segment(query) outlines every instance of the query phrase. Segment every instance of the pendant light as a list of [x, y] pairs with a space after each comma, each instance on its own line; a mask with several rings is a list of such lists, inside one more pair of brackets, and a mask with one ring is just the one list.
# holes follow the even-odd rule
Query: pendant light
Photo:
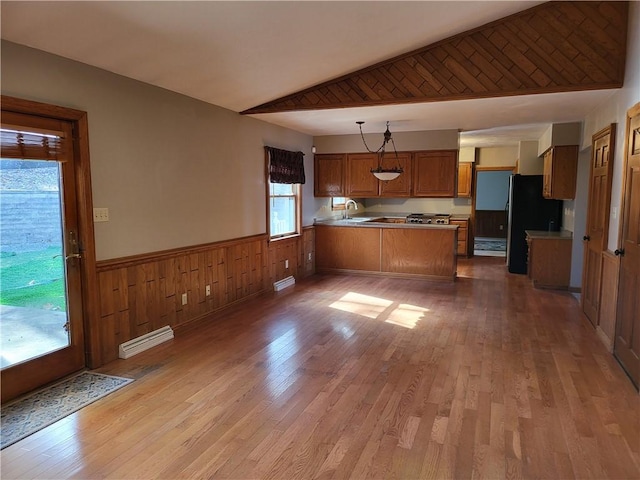
[[[375, 151], [370, 149], [367, 144], [362, 129], [362, 125], [366, 122], [362, 121], [355, 122], [359, 125], [361, 136], [365, 147], [369, 153], [374, 153], [378, 155], [378, 168], [370, 170], [373, 175], [380, 180], [385, 181], [395, 180], [404, 170], [398, 165], [398, 156], [393, 138], [389, 128], [389, 123], [387, 120], [383, 141], [380, 147]], [[383, 163], [386, 146], [390, 140], [395, 154], [396, 162], [396, 167], [392, 168], [384, 168]]]

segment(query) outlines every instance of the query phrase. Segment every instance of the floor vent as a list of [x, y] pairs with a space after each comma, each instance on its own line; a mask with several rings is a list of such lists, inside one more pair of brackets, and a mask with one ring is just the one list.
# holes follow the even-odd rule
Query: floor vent
[[295, 284], [295, 278], [292, 276], [290, 276], [286, 278], [281, 280], [274, 283], [274, 289], [275, 291], [279, 291], [284, 289]]
[[170, 326], [166, 326], [157, 330], [120, 344], [119, 349], [119, 358], [126, 359], [141, 352], [151, 348], [159, 344], [174, 338], [174, 333]]

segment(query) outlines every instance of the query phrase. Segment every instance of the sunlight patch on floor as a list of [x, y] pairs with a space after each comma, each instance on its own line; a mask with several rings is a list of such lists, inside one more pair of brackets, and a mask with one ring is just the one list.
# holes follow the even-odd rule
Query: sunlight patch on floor
[[397, 308], [393, 310], [385, 322], [411, 329], [415, 327], [418, 321], [425, 317], [423, 315], [429, 311], [428, 309], [407, 304], [400, 304]]
[[339, 300], [331, 304], [330, 307], [347, 312], [354, 313], [370, 318], [375, 319], [390, 306], [394, 303], [392, 301], [383, 299], [376, 297], [360, 294], [354, 292], [350, 292], [346, 294]]
[[394, 303], [393, 301], [376, 297], [361, 294], [353, 292], [349, 292], [339, 300], [331, 304], [330, 307], [339, 310], [360, 315], [372, 319], [379, 319], [386, 312], [388, 313], [383, 316], [385, 322], [407, 328], [414, 328], [418, 321], [422, 319], [429, 310], [425, 308], [407, 304], [400, 304], [392, 310], [388, 311]]

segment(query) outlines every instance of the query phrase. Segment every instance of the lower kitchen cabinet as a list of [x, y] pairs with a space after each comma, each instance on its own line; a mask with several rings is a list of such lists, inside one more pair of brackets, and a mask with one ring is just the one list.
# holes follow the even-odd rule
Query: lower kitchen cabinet
[[418, 228], [406, 227], [393, 224], [388, 227], [358, 227], [315, 225], [316, 241], [316, 271], [377, 274], [412, 277], [417, 276], [431, 279], [454, 280], [456, 276], [457, 260], [455, 249], [456, 230], [447, 226]]
[[454, 225], [458, 225], [457, 246], [456, 251], [458, 256], [470, 256], [471, 254], [469, 250], [472, 244], [470, 237], [469, 223], [469, 219], [451, 219], [450, 224]]
[[526, 231], [526, 237], [528, 248], [528, 275], [535, 287], [540, 287], [566, 289], [570, 285], [571, 263], [572, 239], [571, 233], [566, 232]]

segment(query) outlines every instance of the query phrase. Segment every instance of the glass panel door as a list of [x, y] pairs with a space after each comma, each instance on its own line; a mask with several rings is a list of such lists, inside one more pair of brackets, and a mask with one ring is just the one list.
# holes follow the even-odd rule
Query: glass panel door
[[2, 110], [2, 153], [0, 161], [0, 377], [2, 402], [84, 368], [85, 364], [82, 294], [81, 247], [78, 241], [78, 204], [76, 196], [77, 173], [73, 148], [73, 126], [71, 122]]
[[0, 369], [55, 351], [70, 345], [66, 304], [65, 271], [61, 213], [60, 163], [48, 161], [1, 159], [0, 164], [0, 275], [0, 330], [1, 346]]

